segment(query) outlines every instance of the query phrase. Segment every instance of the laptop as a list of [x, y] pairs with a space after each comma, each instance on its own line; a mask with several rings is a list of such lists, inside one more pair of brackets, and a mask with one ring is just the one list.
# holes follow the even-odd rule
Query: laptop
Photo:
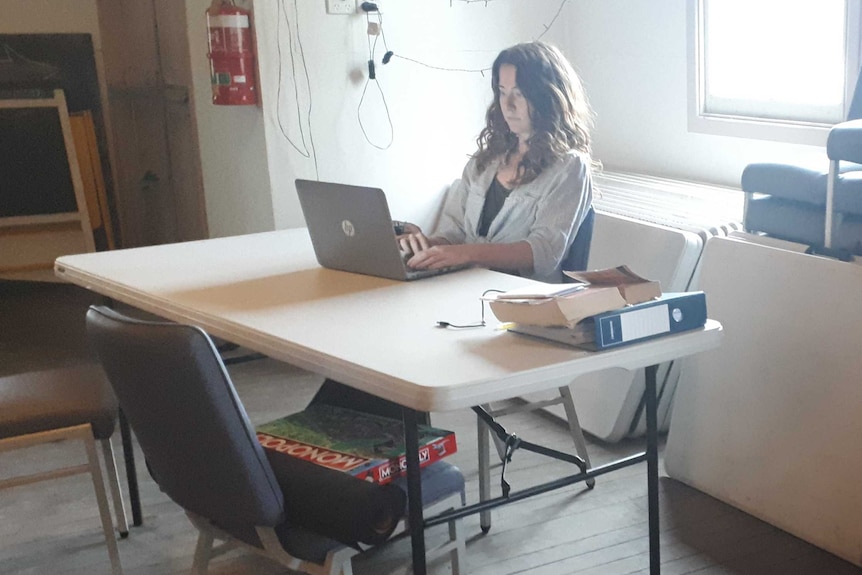
[[396, 241], [396, 236], [385, 195], [381, 189], [325, 182], [296, 179], [296, 189], [317, 260], [322, 267], [403, 281], [412, 280], [441, 274], [464, 268], [447, 268], [435, 270], [414, 270], [405, 265], [410, 255], [402, 253]]

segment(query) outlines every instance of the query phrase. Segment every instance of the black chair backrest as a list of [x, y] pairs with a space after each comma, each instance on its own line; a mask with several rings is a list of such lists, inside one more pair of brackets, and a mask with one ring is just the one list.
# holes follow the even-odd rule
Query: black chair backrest
[[860, 70], [857, 80], [848, 114], [847, 120], [856, 120], [862, 118], [862, 70]]
[[108, 308], [92, 306], [87, 313], [87, 330], [118, 400], [138, 439], [154, 479], [165, 493], [180, 506], [220, 524], [242, 524], [275, 527], [284, 521], [282, 492], [215, 347], [207, 334], [198, 328], [169, 323], [140, 321], [126, 317]]
[[[595, 209], [591, 206], [587, 212], [565, 257], [562, 263], [562, 270], [567, 271], [583, 271], [587, 269], [592, 237], [595, 214]], [[564, 275], [563, 282], [570, 282], [575, 281]]]

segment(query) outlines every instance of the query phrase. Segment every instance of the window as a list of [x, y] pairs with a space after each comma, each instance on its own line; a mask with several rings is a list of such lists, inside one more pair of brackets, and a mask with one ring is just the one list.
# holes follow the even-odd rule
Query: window
[[860, 5], [859, 0], [689, 0], [690, 53], [689, 58], [689, 129], [697, 132], [823, 145], [829, 126], [845, 119], [859, 67]]

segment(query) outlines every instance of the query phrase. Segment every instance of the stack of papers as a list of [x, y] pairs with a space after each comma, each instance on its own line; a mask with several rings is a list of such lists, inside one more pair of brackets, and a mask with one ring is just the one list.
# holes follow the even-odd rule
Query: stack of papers
[[597, 314], [648, 301], [661, 296], [660, 282], [648, 280], [636, 274], [625, 265], [614, 268], [584, 272], [564, 272], [578, 283], [559, 284], [535, 283], [488, 298], [492, 310], [499, 321], [538, 326], [548, 326], [571, 327], [584, 319]]
[[605, 311], [621, 308], [627, 304], [617, 287], [595, 287], [577, 284], [574, 289], [571, 284], [544, 284], [507, 292], [488, 299], [491, 310], [499, 321], [540, 326], [556, 326], [571, 327], [586, 318]]
[[512, 290], [487, 298], [492, 300], [496, 299], [507, 300], [537, 300], [558, 297], [563, 297], [582, 290], [586, 289], [587, 285], [583, 283], [571, 284], [557, 284], [537, 283], [535, 284]]
[[662, 292], [660, 282], [649, 280], [638, 275], [625, 265], [599, 270], [579, 272], [564, 271], [564, 274], [582, 284], [597, 287], [615, 286], [621, 293], [627, 304], [632, 305], [652, 300], [662, 296]]

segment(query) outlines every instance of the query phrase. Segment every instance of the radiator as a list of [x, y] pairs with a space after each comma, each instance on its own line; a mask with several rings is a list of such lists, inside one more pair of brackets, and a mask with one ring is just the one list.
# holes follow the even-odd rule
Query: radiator
[[594, 205], [602, 211], [697, 233], [706, 241], [712, 235], [726, 236], [732, 232], [742, 230], [744, 195], [740, 189], [629, 173], [613, 172], [603, 172], [595, 176]]

